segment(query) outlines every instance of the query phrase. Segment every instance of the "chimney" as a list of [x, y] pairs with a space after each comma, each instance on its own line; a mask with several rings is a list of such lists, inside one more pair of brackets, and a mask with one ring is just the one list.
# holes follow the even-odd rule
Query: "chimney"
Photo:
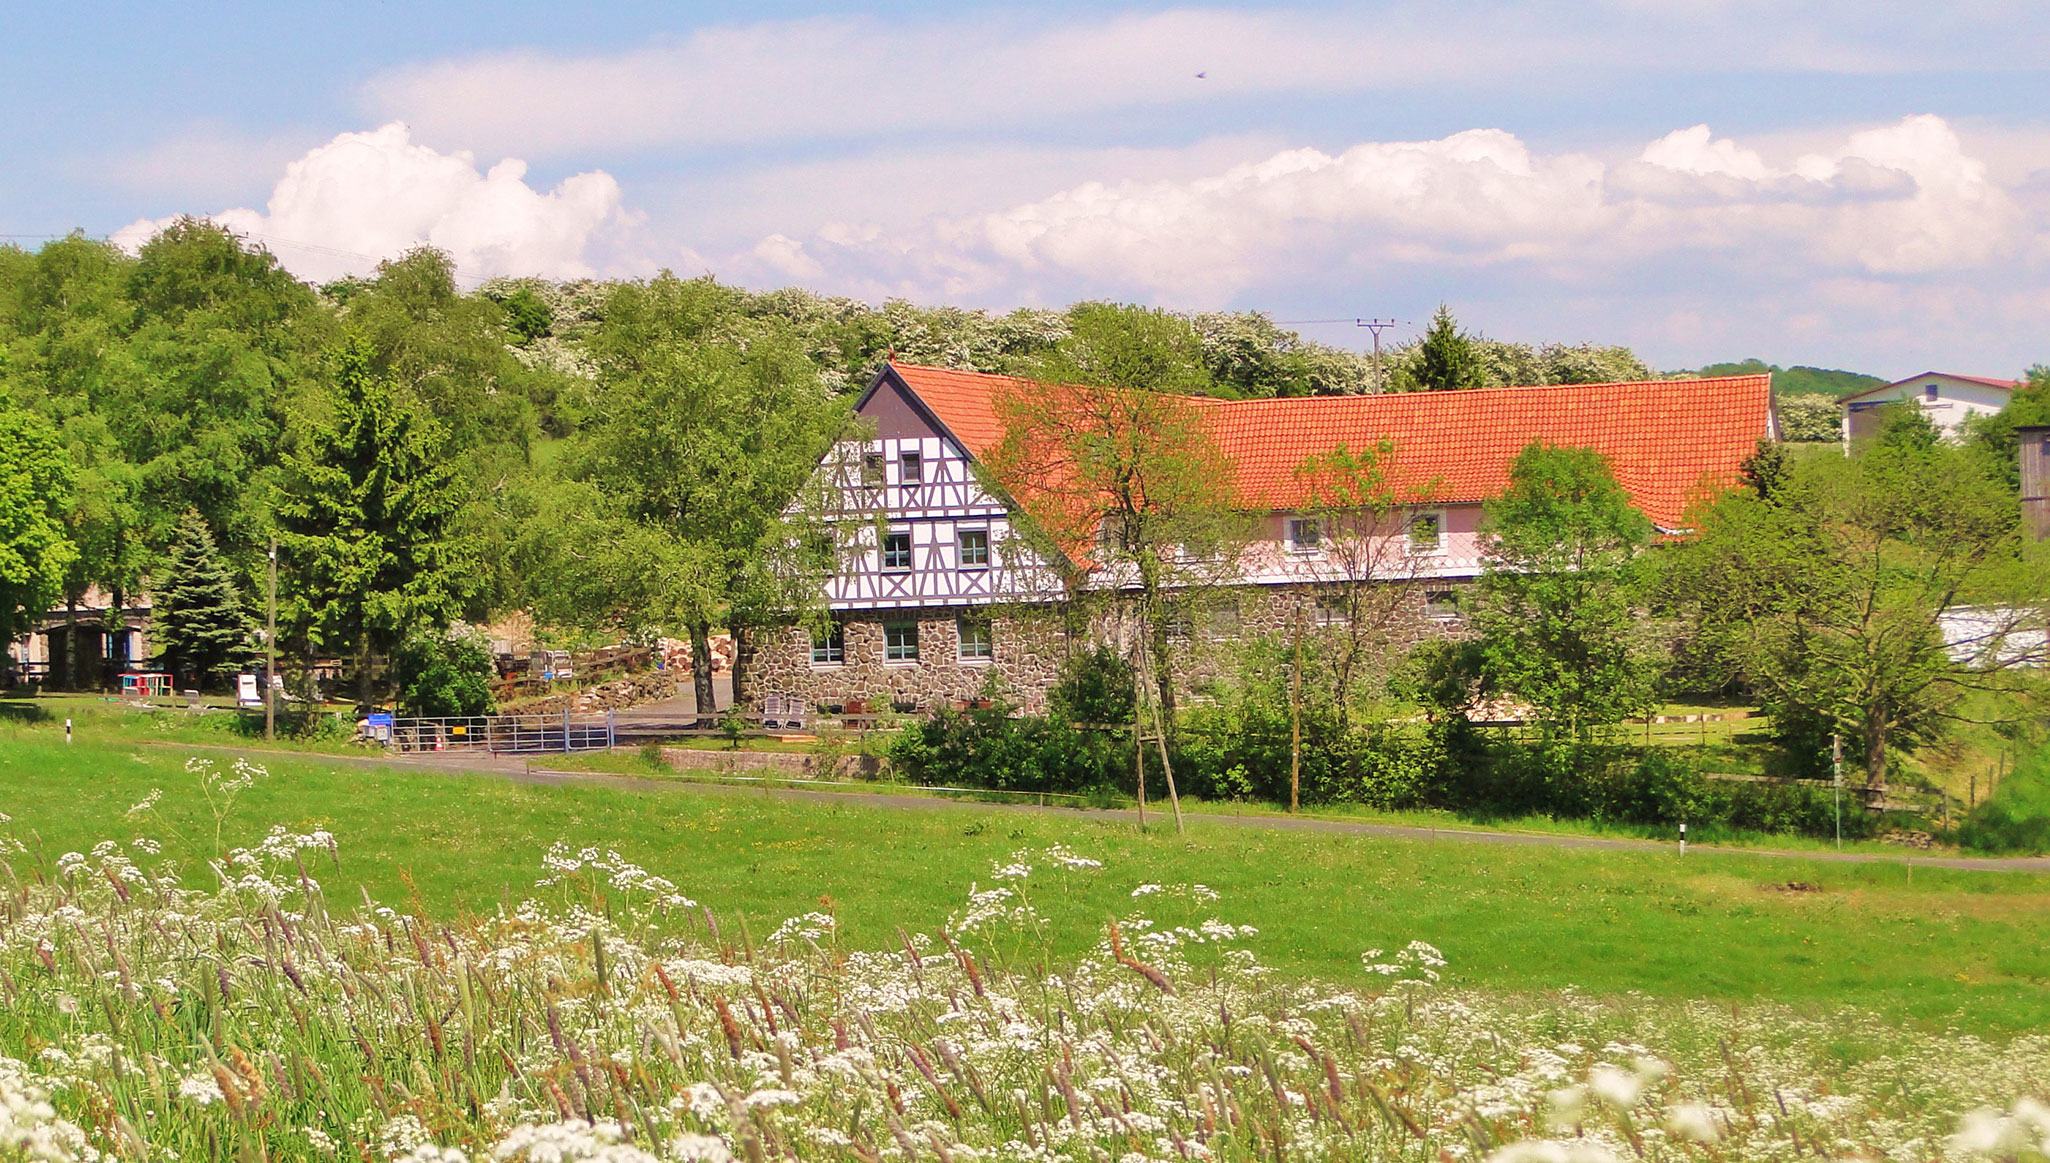
[[2037, 541], [2050, 540], [2050, 425], [2017, 426], [2021, 506], [2023, 526], [2026, 535]]

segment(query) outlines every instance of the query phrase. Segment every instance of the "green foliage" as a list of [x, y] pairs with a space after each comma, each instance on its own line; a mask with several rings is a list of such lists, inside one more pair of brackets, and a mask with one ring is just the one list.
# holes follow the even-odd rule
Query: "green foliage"
[[1821, 442], [1842, 440], [1842, 408], [1832, 396], [1817, 394], [1793, 394], [1775, 392], [1775, 405], [1784, 439], [1790, 442]]
[[1508, 491], [1487, 503], [1483, 528], [1488, 556], [1473, 617], [1490, 686], [1535, 707], [1549, 736], [1587, 741], [1650, 705], [1664, 658], [1641, 615], [1636, 594], [1638, 556], [1651, 537], [1651, 522], [1633, 507], [1603, 456], [1595, 451], [1533, 442], [1513, 463]]
[[2011, 393], [2008, 403], [1997, 413], [1990, 415], [1978, 414], [1966, 418], [1962, 431], [1966, 443], [1982, 452], [1992, 466], [1992, 471], [2013, 490], [2019, 491], [2018, 427], [2050, 425], [2050, 366], [2036, 365], [2030, 368], [2023, 383]]
[[1698, 515], [1699, 535], [1666, 556], [1659, 590], [1673, 611], [1692, 623], [1693, 650], [1754, 693], [1794, 745], [1812, 754], [1829, 731], [1841, 734], [1874, 785], [1886, 779], [1890, 749], [1910, 750], [1943, 737], [1970, 690], [2028, 689], [2025, 676], [1997, 660], [1960, 663], [1945, 648], [1939, 612], [1962, 604], [2023, 613], [2043, 598], [2045, 578], [2021, 557], [2016, 500], [1977, 450], [1934, 441], [1914, 417], [1898, 413], [1892, 432], [1855, 456], [1797, 458], [1764, 498], [1756, 490], [1732, 493]]
[[252, 641], [257, 628], [233, 577], [219, 553], [211, 533], [197, 513], [188, 513], [179, 523], [173, 545], [153, 590], [152, 635], [161, 646], [165, 665], [177, 678], [179, 686], [210, 687], [246, 665], [254, 655]]
[[1396, 390], [1458, 390], [1488, 386], [1488, 372], [1472, 338], [1460, 330], [1449, 308], [1441, 304], [1410, 358], [1404, 361], [1390, 386]]
[[1786, 403], [1788, 397], [1821, 396], [1832, 402], [1839, 397], [1890, 382], [1879, 377], [1857, 372], [1797, 365], [1783, 368], [1754, 358], [1741, 361], [1711, 364], [1694, 371], [1672, 373], [1692, 377], [1719, 377], [1764, 374], [1772, 374], [1775, 393]]
[[550, 308], [530, 287], [521, 286], [499, 301], [506, 313], [506, 327], [524, 344], [552, 335], [553, 317]]
[[397, 703], [405, 714], [425, 717], [472, 716], [491, 713], [494, 703], [492, 683], [496, 676], [494, 662], [487, 643], [472, 631], [452, 627], [442, 632], [420, 629], [405, 638], [391, 660], [391, 676], [397, 692]]
[[325, 414], [304, 416], [284, 467], [286, 474], [277, 507], [281, 561], [280, 622], [325, 652], [356, 658], [359, 699], [371, 698], [373, 658], [387, 657], [412, 634], [442, 630], [461, 612], [475, 585], [471, 548], [458, 536], [457, 524], [465, 499], [460, 478], [447, 456], [447, 438], [432, 416], [375, 370], [371, 344], [352, 335], [335, 350], [331, 360], [333, 397]]
[[2022, 758], [1990, 797], [1979, 805], [1960, 827], [1959, 838], [1966, 846], [1983, 851], [2041, 853], [2050, 852], [2050, 748], [2040, 749]]
[[1230, 394], [1213, 379], [1205, 362], [1203, 340], [1187, 318], [1160, 309], [1102, 302], [1075, 303], [1067, 313], [1069, 332], [1048, 351], [1028, 361], [1025, 370], [1034, 378], [1053, 383], [1073, 383], [1189, 395]]
[[14, 642], [27, 621], [54, 606], [77, 551], [65, 535], [62, 517], [68, 506], [74, 471], [50, 425], [39, 415], [13, 406], [4, 390], [0, 390], [0, 642]]

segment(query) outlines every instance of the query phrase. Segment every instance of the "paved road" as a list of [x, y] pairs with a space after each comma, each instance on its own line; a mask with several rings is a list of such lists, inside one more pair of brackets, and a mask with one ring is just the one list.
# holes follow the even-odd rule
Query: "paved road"
[[[905, 810], [1005, 811], [1136, 824], [1136, 810], [1076, 808], [947, 799], [930, 795], [829, 791], [689, 780], [659, 780], [601, 773], [555, 770], [516, 757], [445, 754], [394, 756], [353, 756], [162, 742], [155, 746], [304, 760], [313, 759], [399, 770], [475, 775], [545, 786], [584, 785], [635, 791], [765, 796], [788, 800]], [[1184, 817], [1191, 826], [1242, 827], [1515, 846], [1673, 852], [1673, 843], [1651, 840], [1371, 823], [1359, 821], [1263, 815], [1243, 816], [1203, 812]], [[1811, 851], [1696, 845], [1692, 852], [1859, 864], [1907, 864], [1915, 867], [2050, 874], [2050, 857], [1965, 857], [1863, 852]], [[1158, 826], [1172, 819], [1163, 808], [1154, 809], [1151, 822]]]

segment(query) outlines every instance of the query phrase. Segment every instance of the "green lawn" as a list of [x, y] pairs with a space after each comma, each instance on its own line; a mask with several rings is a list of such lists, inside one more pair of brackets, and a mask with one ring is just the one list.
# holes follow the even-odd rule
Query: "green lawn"
[[[1016, 850], [1063, 842], [1109, 866], [1098, 876], [1057, 878], [1067, 889], [1040, 888], [1035, 901], [1076, 951], [1092, 943], [1141, 882], [1202, 882], [1224, 894], [1215, 915], [1259, 926], [1262, 956], [1289, 971], [1354, 981], [1361, 951], [1425, 939], [1447, 952], [1454, 983], [1512, 991], [1559, 990], [1721, 1000], [1775, 999], [1806, 1007], [1851, 1002], [1896, 1019], [1991, 1032], [2042, 1027], [2050, 1014], [2050, 880], [2031, 875], [1767, 859], [1732, 853], [1598, 852], [1266, 831], [1192, 815], [1189, 835], [995, 808], [880, 809], [851, 804], [790, 803], [752, 793], [688, 788], [649, 793], [594, 787], [550, 788], [352, 765], [314, 757], [269, 759], [271, 774], [236, 801], [224, 830], [229, 843], [251, 843], [273, 824], [327, 828], [340, 838], [342, 869], [327, 872], [331, 891], [370, 893], [402, 904], [416, 891], [428, 911], [485, 910], [529, 892], [552, 841], [612, 849], [674, 881], [721, 917], [759, 933], [829, 897], [856, 946], [894, 944], [897, 926], [931, 929], [961, 905], [969, 886]], [[104, 839], [150, 834], [187, 859], [210, 848], [214, 821], [184, 767], [185, 749], [86, 739], [67, 747], [55, 725], [0, 725], [0, 812], [45, 861]], [[158, 786], [171, 830], [123, 814]]]

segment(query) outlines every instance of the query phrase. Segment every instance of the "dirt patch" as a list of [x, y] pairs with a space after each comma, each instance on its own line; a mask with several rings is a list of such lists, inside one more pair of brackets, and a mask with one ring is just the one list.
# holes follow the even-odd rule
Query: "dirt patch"
[[1769, 891], [1783, 893], [1818, 893], [1824, 891], [1821, 885], [1813, 882], [1799, 881], [1765, 883], [1758, 886], [1760, 891]]

